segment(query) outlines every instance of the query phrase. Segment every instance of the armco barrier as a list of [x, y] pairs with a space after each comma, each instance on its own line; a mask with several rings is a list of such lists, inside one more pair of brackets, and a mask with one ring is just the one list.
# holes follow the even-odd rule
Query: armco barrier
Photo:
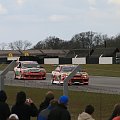
[[17, 62], [13, 61], [0, 73], [0, 90], [3, 90], [4, 88], [4, 83], [5, 75], [11, 70], [13, 70], [16, 65], [16, 63]]

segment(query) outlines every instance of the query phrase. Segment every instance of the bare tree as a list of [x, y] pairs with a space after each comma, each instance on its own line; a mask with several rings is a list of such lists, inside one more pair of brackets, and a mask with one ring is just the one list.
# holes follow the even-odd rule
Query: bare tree
[[25, 50], [29, 48], [32, 44], [32, 43], [27, 40], [23, 42], [24, 46], [23, 44], [23, 49]]
[[32, 43], [31, 42], [27, 40], [23, 41], [21, 40], [17, 40], [19, 41], [10, 42], [9, 44], [9, 48], [12, 50], [26, 50], [31, 47]]
[[64, 41], [59, 38], [54, 36], [49, 36], [49, 37], [45, 39], [46, 47], [50, 49], [60, 49], [63, 42]]
[[45, 44], [46, 44], [44, 40], [43, 41], [39, 41], [33, 48], [34, 49], [45, 49]]
[[0, 50], [5, 50], [7, 46], [7, 44], [3, 42], [4, 43], [0, 43]]

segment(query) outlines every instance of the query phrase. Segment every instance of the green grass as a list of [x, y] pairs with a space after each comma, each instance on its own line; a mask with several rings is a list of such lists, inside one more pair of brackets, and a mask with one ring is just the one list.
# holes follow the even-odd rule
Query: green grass
[[[94, 118], [97, 120], [104, 120], [108, 119], [112, 111], [114, 104], [119, 103], [120, 97], [119, 95], [117, 95], [97, 93], [74, 91], [69, 91], [69, 97], [70, 99], [68, 107], [72, 117], [72, 120], [77, 120], [78, 114], [82, 112], [87, 104], [91, 104], [95, 106]], [[8, 102], [10, 106], [14, 104], [15, 100], [16, 93], [21, 90], [26, 92], [28, 97], [31, 97], [35, 103], [37, 107], [38, 107], [40, 103], [44, 98], [45, 93], [50, 89], [31, 88], [23, 87], [15, 87], [5, 86], [5, 91], [7, 92], [8, 98]], [[87, 71], [89, 75], [104, 76], [109, 76], [120, 77], [120, 64], [105, 65], [91, 64], [90, 64], [81, 65], [81, 67]], [[50, 72], [56, 68], [56, 65], [41, 65], [44, 66], [47, 72]], [[62, 90], [57, 90], [53, 89], [52, 91], [55, 93], [55, 97], [57, 98], [64, 93], [63, 92]], [[3, 64], [0, 65], [0, 70], [2, 70], [8, 65]], [[31, 119], [34, 120], [36, 120], [36, 118]]]
[[9, 64], [0, 64], [0, 70], [4, 70], [7, 66]]
[[[114, 104], [119, 103], [120, 97], [119, 95], [114, 95], [99, 93], [86, 92], [74, 91], [69, 91], [69, 101], [68, 108], [71, 114], [72, 118], [72, 120], [77, 120], [78, 114], [82, 112], [87, 104], [91, 104], [95, 107], [95, 111], [93, 115], [96, 120], [104, 120], [108, 119], [112, 111]], [[44, 98], [46, 92], [52, 89], [45, 89], [35, 88], [19, 87], [15, 87], [5, 86], [5, 90], [7, 94], [8, 98], [7, 101], [10, 106], [14, 105], [16, 93], [21, 90], [26, 92], [28, 98], [32, 98], [32, 99], [36, 105], [38, 107], [40, 103], [41, 103]], [[52, 90], [55, 94], [55, 98], [58, 99], [60, 95], [64, 94], [62, 90], [56, 90], [54, 89]], [[36, 118], [32, 118], [32, 120], [36, 120]]]

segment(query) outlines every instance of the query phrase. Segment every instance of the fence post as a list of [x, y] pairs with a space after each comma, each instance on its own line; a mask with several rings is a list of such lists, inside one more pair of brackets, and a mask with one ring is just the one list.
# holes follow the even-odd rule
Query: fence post
[[4, 76], [2, 75], [0, 75], [0, 90], [3, 90], [4, 88]]
[[16, 66], [16, 62], [14, 61], [12, 61], [3, 71], [0, 75], [0, 90], [3, 90], [4, 88], [4, 83], [5, 75], [11, 70], [12, 72], [15, 66]]
[[80, 65], [78, 65], [69, 75], [67, 78], [65, 78], [63, 85], [63, 95], [69, 96], [68, 95], [68, 81], [79, 71], [77, 70], [81, 70]]

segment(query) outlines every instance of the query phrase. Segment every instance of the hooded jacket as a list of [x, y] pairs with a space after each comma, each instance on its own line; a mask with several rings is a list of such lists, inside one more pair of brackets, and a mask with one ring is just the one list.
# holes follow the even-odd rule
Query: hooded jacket
[[60, 104], [57, 106], [52, 110], [50, 112], [48, 116], [48, 120], [71, 120], [71, 117], [69, 111], [68, 111], [66, 106], [64, 104]]
[[48, 92], [45, 97], [44, 101], [40, 103], [39, 108], [39, 113], [43, 110], [47, 108], [49, 106], [50, 102], [50, 101], [54, 99], [54, 95], [53, 92], [49, 91]]
[[10, 109], [7, 103], [5, 102], [7, 99], [6, 93], [2, 90], [0, 92], [0, 120], [5, 120], [9, 117], [10, 113]]
[[85, 112], [82, 112], [80, 115], [79, 113], [78, 120], [96, 120], [94, 119], [93, 119], [91, 115]]
[[35, 103], [32, 103], [29, 105], [25, 103], [26, 99], [26, 94], [23, 92], [19, 92], [17, 95], [16, 100], [16, 104], [12, 106], [11, 111], [12, 114], [16, 114], [20, 120], [30, 120], [31, 115], [32, 117], [36, 117], [38, 113], [37, 107], [33, 104]]

